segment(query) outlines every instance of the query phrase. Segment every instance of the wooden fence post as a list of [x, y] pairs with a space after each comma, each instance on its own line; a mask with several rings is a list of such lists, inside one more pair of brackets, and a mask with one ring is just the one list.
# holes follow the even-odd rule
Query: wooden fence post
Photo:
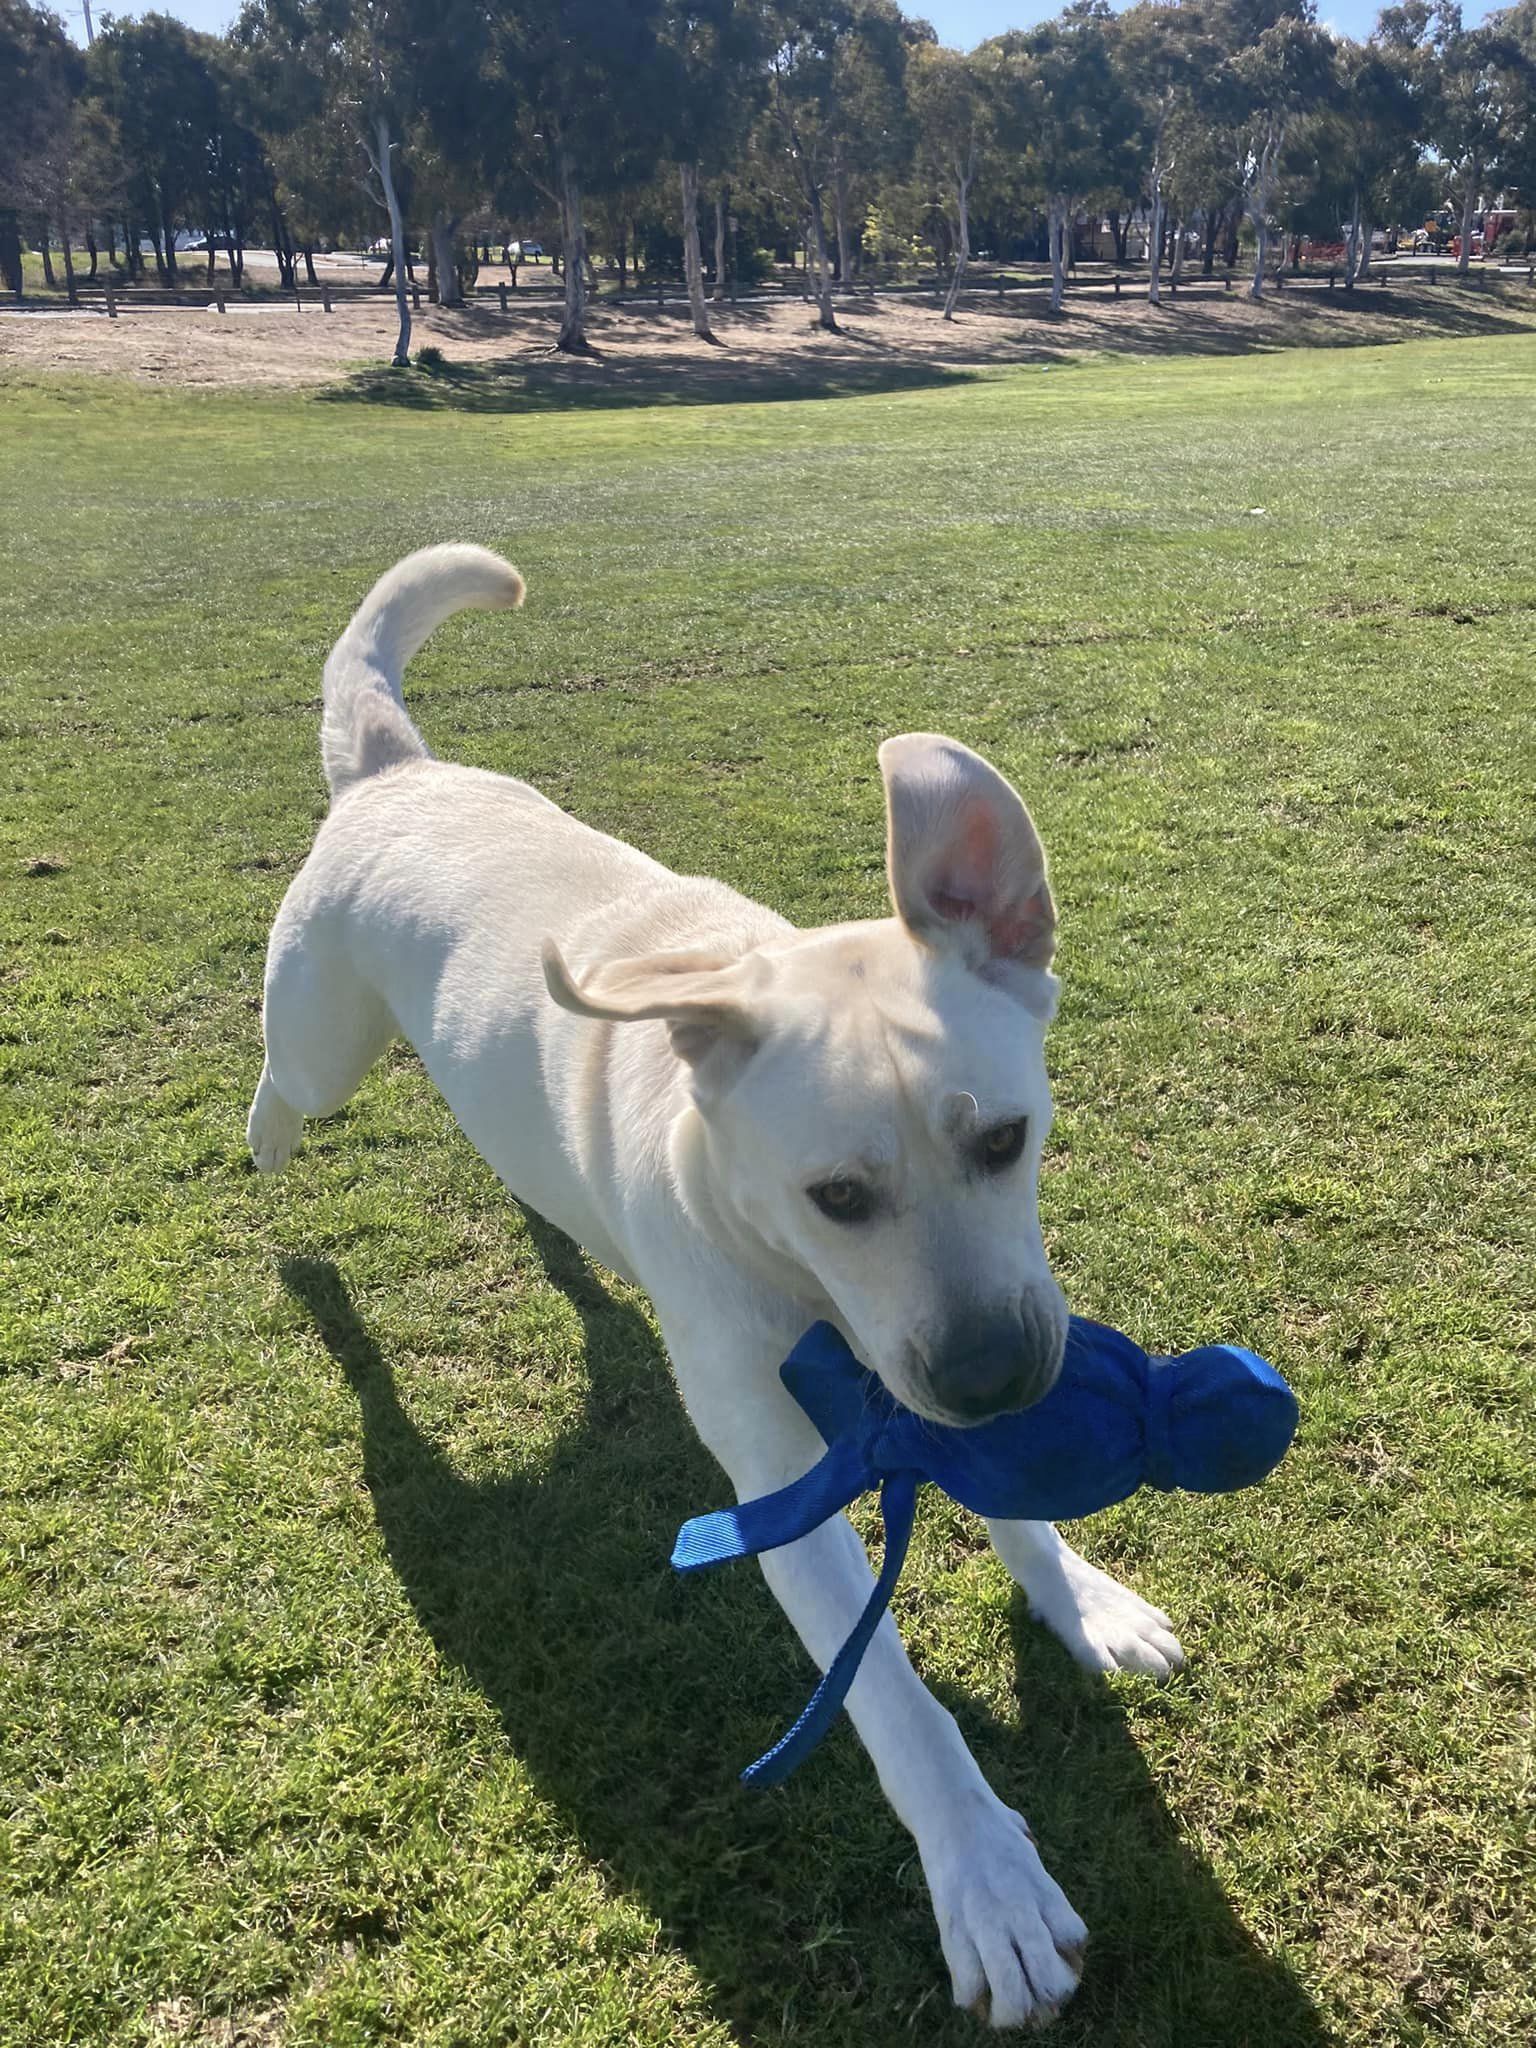
[[221, 315], [226, 314], [226, 306], [224, 294], [221, 288], [215, 288], [215, 302], [217, 311]]
[[107, 314], [109, 318], [114, 320], [118, 317], [114, 290], [111, 278], [107, 277], [104, 283], [104, 294]]
[[419, 312], [421, 308], [421, 297], [419, 283], [413, 278], [410, 285], [412, 300], [413, 310]]
[[1116, 299], [1121, 298], [1122, 282], [1120, 275], [1116, 273], [1113, 279], [1113, 294]]
[[1232, 286], [1232, 275], [1230, 270], [1224, 273], [1223, 284], [1224, 292], [1230, 293]]
[[497, 286], [501, 312], [505, 315], [508, 311], [508, 289], [505, 282], [498, 282]]
[[332, 313], [332, 299], [330, 287], [328, 283], [323, 282], [321, 287], [322, 301], [324, 313], [328, 315]]
[[664, 304], [664, 279], [659, 269], [656, 284], [656, 301], [658, 308], [662, 308]]

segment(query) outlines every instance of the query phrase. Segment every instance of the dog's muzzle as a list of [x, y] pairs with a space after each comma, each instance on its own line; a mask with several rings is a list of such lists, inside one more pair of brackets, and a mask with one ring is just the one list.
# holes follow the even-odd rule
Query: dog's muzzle
[[964, 1315], [945, 1327], [942, 1340], [923, 1355], [921, 1377], [930, 1403], [948, 1420], [960, 1425], [984, 1423], [999, 1415], [1028, 1408], [1048, 1394], [1059, 1376], [1064, 1353], [1068, 1319], [1064, 1302], [1043, 1300], [1030, 1293], [1011, 1309]]

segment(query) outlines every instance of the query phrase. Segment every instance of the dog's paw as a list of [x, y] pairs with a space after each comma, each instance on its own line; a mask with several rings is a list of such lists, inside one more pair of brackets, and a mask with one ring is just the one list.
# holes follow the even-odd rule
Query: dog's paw
[[1061, 1577], [1045, 1587], [1030, 1587], [1030, 1614], [1050, 1629], [1078, 1661], [1089, 1668], [1104, 1671], [1125, 1670], [1164, 1680], [1185, 1663], [1170, 1617], [1073, 1552], [1063, 1552]]
[[304, 1120], [264, 1078], [257, 1092], [248, 1120], [247, 1139], [257, 1171], [270, 1174], [282, 1170], [298, 1151], [302, 1142]]
[[1076, 1988], [1088, 1931], [1044, 1866], [1023, 1818], [995, 1800], [974, 1825], [954, 1831], [951, 1848], [924, 1862], [956, 2003], [997, 2027], [1048, 2024]]

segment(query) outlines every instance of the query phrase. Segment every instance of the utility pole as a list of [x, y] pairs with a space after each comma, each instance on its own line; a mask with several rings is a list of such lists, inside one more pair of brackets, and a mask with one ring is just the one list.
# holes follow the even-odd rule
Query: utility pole
[[85, 28], [88, 47], [92, 45], [94, 40], [93, 27], [90, 6], [90, 0], [82, 0]]

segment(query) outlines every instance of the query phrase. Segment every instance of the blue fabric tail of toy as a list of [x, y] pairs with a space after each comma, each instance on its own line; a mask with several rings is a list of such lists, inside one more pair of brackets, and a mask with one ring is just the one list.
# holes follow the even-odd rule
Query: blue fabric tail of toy
[[[877, 1478], [859, 1447], [845, 1440], [834, 1445], [806, 1475], [776, 1493], [691, 1520], [680, 1531], [671, 1561], [676, 1568], [687, 1571], [776, 1548], [810, 1533], [872, 1486]], [[741, 1773], [742, 1783], [767, 1789], [784, 1781], [816, 1745], [843, 1706], [863, 1656], [888, 1607], [906, 1557], [913, 1528], [919, 1475], [900, 1471], [886, 1478], [880, 1493], [885, 1550], [878, 1578], [863, 1612], [796, 1722], [766, 1753]]]

